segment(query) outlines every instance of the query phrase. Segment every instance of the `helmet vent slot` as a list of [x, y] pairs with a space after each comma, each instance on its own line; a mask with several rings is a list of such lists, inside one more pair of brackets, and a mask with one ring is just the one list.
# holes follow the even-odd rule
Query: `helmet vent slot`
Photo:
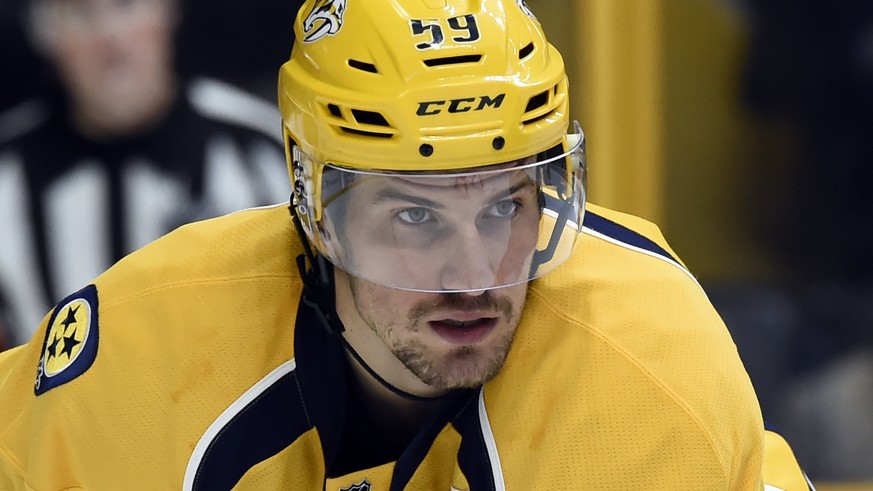
[[377, 112], [356, 109], [352, 109], [352, 114], [357, 122], [363, 124], [390, 127], [390, 125], [383, 115]]
[[369, 131], [346, 127], [339, 127], [344, 132], [360, 136], [369, 137], [381, 138], [386, 139], [394, 137], [391, 133], [384, 133]]
[[424, 64], [429, 67], [470, 63], [475, 63], [481, 61], [482, 55], [475, 54], [477, 55], [466, 55], [436, 58], [423, 60]]
[[342, 113], [339, 107], [335, 104], [330, 104], [326, 105], [331, 115], [338, 118], [342, 118]]
[[547, 104], [549, 100], [549, 91], [545, 91], [530, 98], [525, 110], [525, 114], [526, 113], [533, 111]]
[[528, 125], [542, 120], [548, 117], [554, 113], [556, 111], [552, 110], [543, 114], [524, 121], [521, 123], [524, 125]]
[[519, 50], [519, 60], [525, 59], [527, 57], [533, 52], [535, 47], [532, 41], [525, 46]]
[[347, 63], [351, 67], [359, 70], [364, 71], [371, 73], [378, 73], [377, 67], [373, 64], [353, 59], [349, 59]]

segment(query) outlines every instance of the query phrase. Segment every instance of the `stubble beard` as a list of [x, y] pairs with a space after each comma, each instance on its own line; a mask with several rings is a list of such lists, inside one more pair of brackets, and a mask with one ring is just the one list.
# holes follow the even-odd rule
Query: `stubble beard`
[[450, 390], [479, 387], [496, 375], [503, 366], [514, 336], [512, 331], [503, 334], [493, 347], [482, 347], [465, 345], [454, 348], [446, 355], [436, 359], [428, 357], [426, 348], [415, 340], [391, 346], [392, 352], [413, 374], [429, 386], [444, 390]]
[[[476, 297], [467, 297], [466, 301], [460, 294], [441, 294], [436, 302], [421, 302], [410, 309], [407, 323], [378, 323], [361, 304], [363, 286], [351, 276], [350, 287], [356, 310], [367, 325], [388, 347], [397, 359], [421, 381], [434, 388], [448, 390], [479, 387], [496, 375], [502, 368], [512, 344], [521, 312], [513, 306], [512, 301], [505, 297], [496, 298], [488, 292]], [[416, 339], [396, 339], [395, 331], [417, 332], [425, 327], [427, 314], [437, 308], [447, 306], [459, 306], [464, 304], [489, 305], [510, 327], [500, 334], [500, 338], [484, 346], [470, 345], [461, 345], [451, 349], [448, 354], [437, 357], [425, 344]]]

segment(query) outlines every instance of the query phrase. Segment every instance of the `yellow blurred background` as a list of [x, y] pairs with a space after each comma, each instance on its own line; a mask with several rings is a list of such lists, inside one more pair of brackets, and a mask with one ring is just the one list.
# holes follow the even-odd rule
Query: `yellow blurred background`
[[728, 2], [689, 0], [528, 0], [552, 40], [564, 55], [571, 84], [571, 112], [581, 123], [588, 139], [590, 200], [658, 222], [673, 247], [697, 276], [713, 280], [754, 278], [774, 274], [770, 261], [755, 247], [743, 222], [743, 190], [756, 133], [753, 117], [744, 111], [740, 98], [739, 75], [748, 38], [745, 22]]
[[[787, 186], [769, 186], [790, 173], [798, 150], [785, 128], [755, 113], [744, 99], [743, 75], [753, 35], [749, 14], [740, 0], [526, 0], [567, 62], [571, 91], [571, 112], [586, 132], [589, 170], [589, 198], [592, 202], [650, 219], [660, 226], [668, 241], [704, 286], [726, 284], [741, 290], [747, 285], [778, 283], [789, 272], [772, 248], [767, 248], [751, 217], [761, 203], [784, 201]], [[750, 288], [748, 293], [742, 293], [735, 337], [757, 388], [774, 392], [759, 394], [772, 408], [795, 391], [786, 375], [793, 349], [782, 340], [801, 337], [795, 326], [780, 332], [781, 339], [757, 328], [767, 321], [769, 305], [756, 298], [757, 292]], [[873, 491], [873, 483], [815, 482], [819, 491]], [[779, 307], [780, 294], [765, 290]], [[827, 416], [813, 422], [827, 428]], [[871, 470], [855, 469], [856, 474], [870, 475]], [[770, 327], [797, 321], [775, 321]], [[830, 405], [817, 399], [812, 406]], [[827, 336], [827, 324], [817, 328]], [[760, 344], [758, 350], [742, 351]]]

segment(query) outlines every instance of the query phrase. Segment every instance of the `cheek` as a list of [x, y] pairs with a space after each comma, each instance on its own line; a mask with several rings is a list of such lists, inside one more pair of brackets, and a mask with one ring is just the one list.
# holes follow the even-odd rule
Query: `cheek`
[[367, 289], [367, 291], [362, 297], [364, 298], [359, 297], [359, 304], [363, 314], [375, 324], [380, 325], [385, 324], [388, 320], [393, 318], [396, 314], [393, 309], [386, 308], [386, 304], [391, 303], [382, 298], [383, 297], [371, 289]]
[[54, 52], [52, 56], [59, 75], [64, 81], [65, 85], [69, 86], [70, 91], [77, 94], [77, 98], [83, 95], [87, 97], [94, 97], [99, 94], [100, 82], [102, 78], [101, 70], [94, 51], [87, 48], [81, 49], [77, 46], [69, 46], [64, 49]]
[[355, 281], [354, 289], [357, 304], [362, 317], [378, 330], [383, 331], [387, 329], [405, 331], [412, 329], [410, 325], [409, 313], [416, 304], [422, 301], [422, 294], [397, 290], [366, 283]]
[[163, 73], [163, 66], [169, 62], [172, 56], [171, 35], [165, 26], [153, 25], [149, 23], [138, 23], [134, 28], [126, 32], [125, 36], [116, 40], [112, 48], [114, 52], [125, 58], [130, 65], [140, 70], [146, 77], [154, 74]]
[[171, 50], [172, 30], [169, 18], [155, 15], [138, 24], [132, 31], [133, 36], [129, 38], [130, 43], [142, 49], [147, 49], [151, 52], [165, 52]]
[[44, 46], [46, 55], [62, 72], [72, 75], [88, 73], [91, 67], [96, 65], [95, 52], [98, 48], [98, 43], [94, 42], [90, 36], [69, 35], [60, 30], [45, 42]]
[[520, 318], [521, 312], [524, 306], [526, 299], [528, 284], [526, 283], [507, 288], [504, 294], [512, 303], [512, 317], [509, 322], [514, 323], [513, 328], [517, 327], [517, 324]]
[[352, 286], [355, 302], [362, 317], [371, 324], [377, 326], [385, 325], [385, 321], [391, 318], [395, 315], [396, 308], [387, 308], [388, 305], [395, 305], [394, 300], [389, 298], [383, 288], [352, 278]]

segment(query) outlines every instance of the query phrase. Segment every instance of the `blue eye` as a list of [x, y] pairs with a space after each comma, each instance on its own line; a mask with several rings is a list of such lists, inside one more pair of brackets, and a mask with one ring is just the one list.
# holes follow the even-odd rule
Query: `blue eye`
[[513, 200], [502, 200], [492, 205], [486, 212], [486, 216], [498, 218], [509, 218], [515, 216], [521, 204]]
[[401, 211], [396, 215], [402, 222], [409, 224], [421, 224], [434, 221], [434, 217], [431, 211], [420, 207], [416, 207], [414, 208], [408, 208]]

